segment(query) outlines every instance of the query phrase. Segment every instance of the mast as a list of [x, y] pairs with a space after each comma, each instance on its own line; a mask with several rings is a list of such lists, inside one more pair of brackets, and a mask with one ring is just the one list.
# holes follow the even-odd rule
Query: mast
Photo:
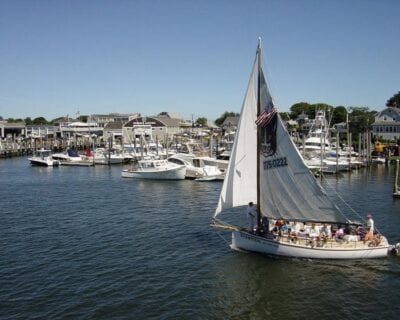
[[[256, 232], [258, 233], [261, 227], [261, 216], [260, 195], [261, 191], [260, 190], [260, 162], [261, 140], [261, 131], [259, 126], [257, 126], [257, 203], [257, 227]], [[258, 41], [257, 55], [258, 61], [258, 68], [257, 91], [257, 118], [261, 112], [261, 71], [262, 73], [261, 66], [261, 38], [259, 38]]]
[[396, 169], [395, 182], [394, 193], [397, 194], [399, 193], [398, 183], [399, 171], [399, 160], [396, 160]]

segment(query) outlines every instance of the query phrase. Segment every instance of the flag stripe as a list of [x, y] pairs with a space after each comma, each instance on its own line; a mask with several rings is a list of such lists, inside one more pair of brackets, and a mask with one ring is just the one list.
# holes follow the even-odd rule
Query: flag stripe
[[273, 106], [272, 108], [269, 112], [267, 111], [263, 111], [258, 117], [255, 122], [256, 125], [259, 126], [264, 127], [269, 124], [271, 120], [276, 113], [276, 110]]

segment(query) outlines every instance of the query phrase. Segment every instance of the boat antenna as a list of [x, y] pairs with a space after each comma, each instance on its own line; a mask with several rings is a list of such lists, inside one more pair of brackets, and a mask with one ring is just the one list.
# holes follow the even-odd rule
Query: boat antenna
[[[257, 203], [257, 228], [256, 232], [258, 233], [261, 227], [261, 215], [260, 194], [261, 193], [260, 186], [260, 162], [261, 140], [261, 131], [259, 126], [257, 126]], [[257, 55], [258, 61], [258, 68], [257, 91], [257, 117], [259, 117], [261, 112], [261, 74], [262, 70], [261, 65], [261, 39], [259, 36], [258, 41]]]

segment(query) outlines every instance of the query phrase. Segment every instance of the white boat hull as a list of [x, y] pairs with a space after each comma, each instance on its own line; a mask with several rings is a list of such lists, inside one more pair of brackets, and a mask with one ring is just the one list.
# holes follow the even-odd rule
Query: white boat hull
[[47, 159], [29, 158], [31, 165], [36, 166], [42, 166], [49, 167], [58, 166], [60, 165], [60, 161], [57, 160]]
[[337, 248], [315, 247], [300, 245], [279, 242], [279, 241], [258, 236], [242, 231], [232, 231], [232, 243], [231, 248], [262, 253], [265, 254], [300, 258], [323, 259], [355, 259], [378, 258], [386, 257], [388, 255], [389, 245], [374, 247], [350, 248]]
[[181, 180], [185, 179], [186, 169], [184, 166], [180, 166], [182, 167], [179, 167], [167, 170], [148, 171], [134, 170], [123, 170], [121, 174], [122, 177], [127, 178], [151, 179], [156, 180]]

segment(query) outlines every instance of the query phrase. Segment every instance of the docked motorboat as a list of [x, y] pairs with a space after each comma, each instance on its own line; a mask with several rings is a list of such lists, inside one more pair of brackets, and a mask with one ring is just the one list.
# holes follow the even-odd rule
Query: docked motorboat
[[53, 159], [58, 160], [62, 162], [76, 162], [81, 161], [83, 160], [81, 156], [78, 154], [76, 150], [72, 149], [68, 149], [66, 152], [60, 153], [54, 153], [52, 156]]
[[90, 161], [94, 162], [95, 165], [104, 165], [117, 164], [121, 164], [125, 162], [125, 156], [120, 153], [114, 149], [110, 149], [108, 150], [104, 148], [98, 148], [94, 150], [94, 151], [89, 157], [87, 154], [87, 159]]
[[217, 168], [219, 167], [209, 165], [205, 165], [202, 159], [203, 158], [191, 157], [187, 154], [178, 153], [171, 156], [167, 159], [169, 162], [177, 164], [186, 166], [186, 172], [185, 177], [188, 179], [204, 179], [201, 181], [219, 180], [223, 180], [224, 176], [223, 172]]
[[186, 167], [185, 165], [179, 165], [175, 163], [170, 162], [164, 159], [146, 158], [138, 161], [137, 166], [130, 169], [126, 169], [122, 170], [121, 176], [127, 178], [153, 179], [160, 180], [181, 180], [185, 179]]
[[49, 167], [58, 166], [60, 165], [60, 161], [52, 158], [52, 152], [51, 150], [47, 150], [42, 148], [43, 149], [36, 150], [33, 155], [33, 156], [28, 158], [28, 159], [32, 165], [39, 166], [45, 166]]

